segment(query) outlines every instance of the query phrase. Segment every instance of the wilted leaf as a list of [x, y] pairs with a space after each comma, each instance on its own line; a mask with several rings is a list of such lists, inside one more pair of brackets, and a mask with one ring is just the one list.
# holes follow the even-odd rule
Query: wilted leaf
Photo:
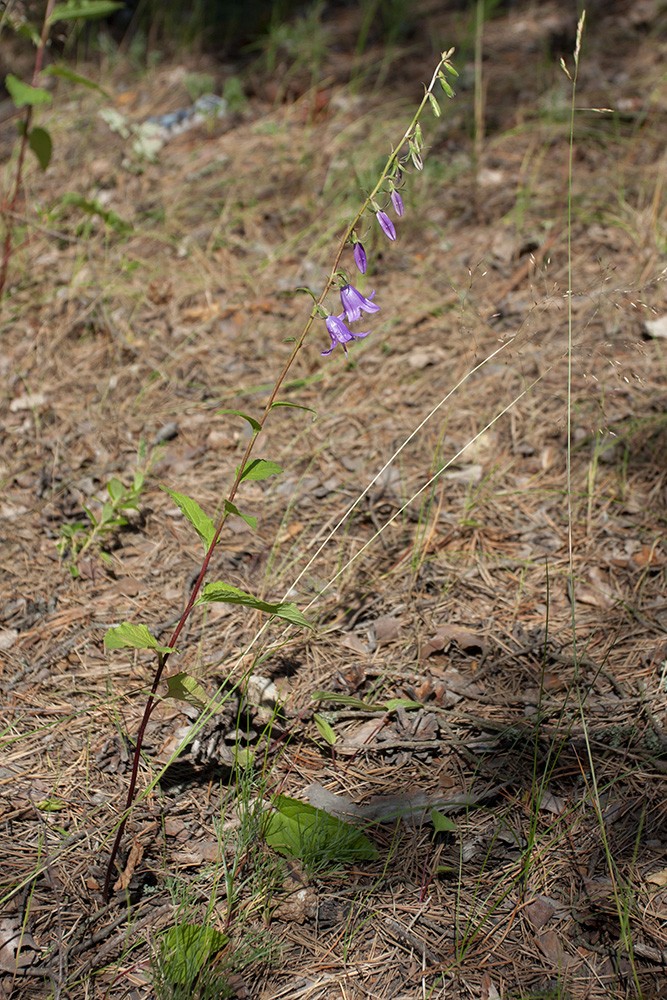
[[163, 487], [179, 508], [185, 517], [195, 529], [207, 549], [209, 548], [215, 534], [215, 526], [213, 522], [204, 512], [197, 502], [187, 496]]
[[667, 886], [667, 868], [663, 868], [646, 876], [646, 881], [651, 884], [661, 887]]
[[36, 943], [19, 918], [15, 916], [0, 917], [0, 971], [15, 975], [17, 971], [28, 967], [36, 961]]
[[471, 655], [483, 653], [485, 649], [485, 643], [482, 637], [468, 629], [453, 625], [445, 625], [440, 627], [435, 634], [423, 647], [421, 653], [421, 658], [424, 659], [436, 652], [445, 651], [453, 642], [465, 652]]
[[217, 603], [221, 602], [246, 606], [273, 615], [298, 626], [308, 628], [314, 628], [293, 602], [286, 602], [272, 603], [261, 600], [246, 592], [231, 585], [221, 582], [215, 582], [205, 585], [201, 595], [197, 600], [195, 604]]
[[365, 835], [349, 824], [306, 803], [279, 795], [274, 802], [274, 810], [266, 820], [264, 834], [267, 843], [280, 853], [300, 859], [309, 870], [352, 864], [361, 861], [373, 860], [378, 857], [377, 848]]
[[132, 648], [137, 649], [150, 649], [160, 653], [171, 653], [176, 651], [173, 647], [161, 646], [145, 625], [136, 625], [129, 622], [124, 622], [108, 629], [104, 637], [104, 646], [108, 649]]

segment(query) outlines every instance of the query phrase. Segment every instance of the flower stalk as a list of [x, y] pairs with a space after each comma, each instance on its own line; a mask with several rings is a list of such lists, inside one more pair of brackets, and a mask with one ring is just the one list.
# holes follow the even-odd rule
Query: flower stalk
[[[443, 54], [411, 122], [388, 159], [378, 181], [341, 237], [333, 261], [332, 267], [321, 294], [315, 299], [311, 312], [278, 375], [260, 417], [252, 423], [253, 431], [247, 443], [214, 533], [182, 614], [167, 644], [168, 650], [175, 647], [200, 593], [212, 558], [255, 446], [287, 376], [309, 333], [316, 318], [323, 316], [332, 342], [330, 349], [321, 353], [328, 354], [339, 344], [346, 352], [348, 343], [366, 336], [368, 332], [353, 333], [345, 323], [360, 319], [362, 312], [371, 313], [379, 311], [371, 296], [365, 297], [347, 282], [341, 290], [343, 312], [337, 316], [327, 315], [323, 302], [337, 281], [341, 259], [348, 244], [354, 243], [354, 258], [360, 273], [365, 273], [367, 262], [365, 250], [355, 236], [355, 232], [365, 212], [371, 208], [384, 217], [394, 229], [390, 218], [376, 206], [378, 196], [388, 182], [392, 182], [400, 175], [399, 152], [407, 143], [414, 162], [413, 149], [420, 155], [421, 135], [419, 120], [436, 84], [443, 77], [443, 69], [457, 75], [449, 60], [454, 49]], [[157, 702], [157, 692], [170, 656], [168, 651], [157, 653], [157, 665], [135, 742], [131, 775], [124, 810], [116, 832], [107, 866], [103, 890], [104, 898], [108, 900], [111, 894], [117, 859], [127, 822], [134, 804], [144, 738], [148, 723]], [[392, 197], [392, 204], [398, 216], [402, 200], [398, 194], [398, 203]]]

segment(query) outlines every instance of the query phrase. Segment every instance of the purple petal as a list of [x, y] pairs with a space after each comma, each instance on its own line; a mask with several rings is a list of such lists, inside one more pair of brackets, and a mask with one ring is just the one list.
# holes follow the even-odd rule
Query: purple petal
[[341, 302], [346, 318], [348, 322], [354, 322], [360, 319], [362, 311], [369, 313], [374, 313], [380, 311], [380, 307], [371, 301], [374, 291], [368, 298], [362, 295], [354, 286], [347, 284], [340, 289]]
[[355, 263], [361, 274], [365, 274], [367, 269], [367, 258], [365, 250], [363, 246], [360, 242], [354, 244], [353, 252]]
[[402, 217], [404, 213], [404, 204], [401, 196], [399, 192], [395, 190], [392, 190], [391, 195], [391, 201], [397, 216]]
[[345, 314], [338, 316], [331, 315], [326, 318], [326, 326], [331, 339], [331, 346], [328, 350], [321, 352], [324, 357], [332, 353], [336, 346], [341, 345], [347, 355], [347, 344], [356, 339], [361, 339], [367, 336], [370, 331], [356, 333], [352, 333], [343, 321]]
[[396, 231], [393, 223], [387, 214], [381, 210], [376, 211], [376, 217], [383, 231], [388, 238], [393, 241], [396, 240]]

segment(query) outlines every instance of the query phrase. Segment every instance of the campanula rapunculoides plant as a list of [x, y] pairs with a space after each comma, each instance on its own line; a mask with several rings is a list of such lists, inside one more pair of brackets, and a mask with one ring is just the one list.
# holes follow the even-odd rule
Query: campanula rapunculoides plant
[[[211, 602], [223, 602], [242, 605], [301, 627], [313, 627], [293, 602], [266, 602], [224, 581], [205, 583], [215, 550], [228, 517], [240, 517], [253, 527], [255, 521], [236, 506], [237, 493], [244, 482], [264, 480], [283, 471], [275, 462], [254, 456], [255, 446], [274, 407], [294, 404], [279, 398], [280, 390], [316, 319], [323, 319], [331, 342], [330, 348], [321, 353], [328, 355], [339, 345], [345, 353], [354, 341], [368, 336], [371, 331], [355, 332], [348, 325], [360, 321], [362, 312], [372, 314], [381, 311], [372, 294], [366, 296], [354, 288], [340, 267], [345, 250], [351, 246], [355, 265], [363, 275], [368, 263], [365, 249], [357, 234], [367, 213], [373, 213], [385, 235], [394, 242], [398, 236], [395, 225], [385, 210], [391, 208], [399, 219], [404, 213], [403, 200], [396, 190], [411, 166], [418, 170], [422, 168], [423, 142], [420, 120], [427, 103], [438, 116], [441, 109], [433, 92], [438, 82], [448, 97], [455, 96], [446, 75], [457, 76], [450, 61], [453, 49], [442, 54], [413, 119], [390, 155], [376, 184], [343, 234], [328, 278], [319, 297], [310, 292], [315, 302], [309, 316], [278, 376], [260, 415], [254, 416], [232, 410], [219, 412], [239, 416], [249, 424], [251, 433], [217, 522], [213, 521], [193, 499], [172, 490], [167, 491], [201, 539], [206, 553], [179, 620], [167, 643], [161, 645], [145, 625], [127, 622], [109, 628], [105, 636], [105, 646], [109, 649], [145, 649], [154, 652], [157, 664], [134, 746], [132, 769], [124, 810], [117, 829], [108, 864], [103, 892], [107, 899], [111, 893], [116, 862], [126, 823], [134, 801], [146, 728], [157, 703], [158, 694], [191, 702], [199, 700], [203, 711], [200, 723], [214, 710], [194, 678], [182, 672], [171, 674], [166, 680], [166, 691], [159, 690], [168, 660], [178, 652], [177, 645], [187, 621], [195, 608]], [[342, 312], [332, 315], [325, 307], [325, 300], [334, 286], [339, 288]]]

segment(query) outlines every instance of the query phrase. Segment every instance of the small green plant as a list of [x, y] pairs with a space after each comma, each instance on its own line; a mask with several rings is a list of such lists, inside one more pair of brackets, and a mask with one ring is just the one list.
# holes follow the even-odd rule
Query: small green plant
[[[35, 46], [35, 59], [31, 83], [27, 83], [8, 73], [4, 82], [10, 98], [20, 115], [18, 152], [10, 189], [1, 200], [0, 219], [4, 231], [0, 261], [0, 299], [4, 294], [13, 247], [17, 212], [22, 194], [26, 153], [29, 148], [36, 158], [40, 168], [45, 171], [51, 162], [53, 147], [50, 131], [33, 123], [35, 109], [52, 104], [52, 93], [40, 85], [43, 75], [59, 77], [69, 82], [104, 92], [97, 84], [67, 67], [56, 63], [43, 68], [45, 54], [53, 26], [69, 22], [77, 23], [106, 16], [121, 8], [123, 4], [114, 0], [71, 0], [58, 4], [53, 0], [46, 0], [41, 32], [25, 18], [18, 16], [6, 19], [9, 26], [18, 34], [31, 40]], [[0, 28], [5, 24], [2, 18]]]
[[78, 563], [87, 552], [96, 552], [105, 564], [112, 561], [107, 548], [108, 542], [117, 531], [130, 523], [126, 512], [139, 510], [139, 501], [144, 488], [147, 475], [156, 458], [156, 449], [152, 452], [147, 461], [145, 443], [140, 444], [138, 464], [130, 486], [126, 486], [120, 479], [114, 477], [106, 484], [107, 498], [97, 501], [96, 508], [84, 505], [83, 509], [86, 519], [61, 525], [60, 536], [56, 544], [61, 558], [69, 560], [69, 569], [72, 576], [77, 578], [80, 574]]
[[273, 79], [281, 79], [276, 94], [276, 102], [284, 99], [293, 81], [301, 75], [309, 76], [309, 86], [315, 86], [319, 80], [321, 68], [329, 46], [328, 31], [322, 20], [324, 3], [318, 2], [292, 21], [288, 23], [278, 16], [273, 17], [265, 38], [251, 47], [262, 52], [259, 61], [262, 72]]
[[157, 996], [164, 1000], [209, 1000], [233, 996], [233, 991], [229, 986], [224, 972], [216, 968], [215, 958], [228, 942], [228, 937], [208, 924], [183, 921], [171, 926], [162, 937], [153, 957], [153, 983]]
[[275, 799], [273, 810], [267, 818], [264, 830], [264, 836], [268, 844], [281, 854], [299, 859], [309, 874], [329, 873], [362, 861], [375, 860], [378, 856], [377, 848], [367, 837], [353, 826], [325, 812], [306, 803], [281, 795]]
[[214, 93], [215, 89], [215, 78], [210, 74], [193, 72], [187, 74], [184, 79], [184, 86], [190, 99], [193, 103], [199, 98], [206, 94]]

